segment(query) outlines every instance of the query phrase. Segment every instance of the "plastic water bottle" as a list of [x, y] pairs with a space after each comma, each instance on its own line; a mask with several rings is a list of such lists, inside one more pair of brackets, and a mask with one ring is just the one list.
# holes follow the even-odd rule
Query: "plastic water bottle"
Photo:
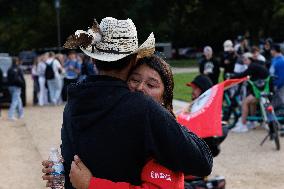
[[53, 183], [51, 188], [54, 189], [63, 189], [64, 187], [65, 178], [64, 173], [63, 161], [60, 154], [59, 153], [57, 148], [51, 148], [50, 152], [49, 161], [53, 162], [53, 166], [51, 167], [55, 170], [54, 171], [52, 174], [54, 177]]

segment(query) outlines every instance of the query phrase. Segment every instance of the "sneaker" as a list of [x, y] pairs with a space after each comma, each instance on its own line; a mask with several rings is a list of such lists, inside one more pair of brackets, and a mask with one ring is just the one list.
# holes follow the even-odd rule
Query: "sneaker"
[[23, 113], [22, 115], [19, 116], [19, 119], [23, 119], [24, 117]]
[[246, 124], [244, 124], [240, 121], [239, 121], [234, 128], [231, 129], [232, 132], [241, 133], [248, 132], [248, 129]]
[[258, 125], [259, 123], [256, 121], [247, 121], [247, 125], [246, 123], [248, 129], [255, 129]]

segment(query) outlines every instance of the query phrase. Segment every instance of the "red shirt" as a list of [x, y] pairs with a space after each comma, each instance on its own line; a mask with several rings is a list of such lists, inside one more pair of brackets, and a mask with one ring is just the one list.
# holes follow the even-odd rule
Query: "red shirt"
[[147, 162], [142, 171], [141, 176], [142, 184], [139, 186], [135, 186], [125, 182], [113, 182], [109, 180], [92, 177], [90, 184], [88, 189], [143, 189], [184, 189], [184, 177], [183, 173], [179, 172], [174, 172], [162, 166], [153, 160], [153, 159], [148, 162]]

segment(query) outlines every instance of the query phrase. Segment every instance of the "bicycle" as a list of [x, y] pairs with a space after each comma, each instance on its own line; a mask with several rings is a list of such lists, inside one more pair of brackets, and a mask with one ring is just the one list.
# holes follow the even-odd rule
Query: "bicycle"
[[269, 77], [263, 80], [258, 80], [254, 81], [248, 80], [248, 84], [251, 86], [253, 94], [258, 100], [259, 114], [254, 116], [248, 116], [247, 120], [250, 121], [256, 121], [261, 122], [264, 127], [267, 131], [268, 132], [260, 144], [262, 146], [267, 139], [269, 138], [274, 141], [276, 146], [276, 150], [280, 150], [279, 130], [282, 128], [280, 123], [278, 122], [284, 120], [284, 117], [280, 117], [275, 114], [274, 108], [271, 103], [271, 100], [273, 96], [273, 94], [270, 90], [270, 83], [272, 82], [272, 78], [270, 75]]
[[234, 94], [230, 94], [232, 93], [228, 90], [224, 92], [223, 102], [222, 109], [222, 121], [224, 121], [228, 123], [228, 128], [231, 129], [235, 126], [238, 121], [238, 120], [241, 115], [241, 108], [240, 110], [241, 101], [238, 91], [234, 91]]

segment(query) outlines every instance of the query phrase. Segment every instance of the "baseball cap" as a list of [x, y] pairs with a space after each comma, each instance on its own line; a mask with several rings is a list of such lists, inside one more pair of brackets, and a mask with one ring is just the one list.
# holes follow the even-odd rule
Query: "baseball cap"
[[192, 82], [186, 83], [187, 86], [192, 87], [197, 87], [201, 89], [202, 93], [204, 92], [213, 86], [213, 84], [210, 78], [204, 75], [200, 75], [196, 76]]
[[223, 45], [224, 49], [224, 51], [230, 51], [234, 50], [233, 46], [233, 42], [230, 40], [226, 40]]
[[246, 58], [249, 59], [253, 58], [253, 57], [252, 53], [248, 52], [244, 53], [242, 56], [242, 58]]

